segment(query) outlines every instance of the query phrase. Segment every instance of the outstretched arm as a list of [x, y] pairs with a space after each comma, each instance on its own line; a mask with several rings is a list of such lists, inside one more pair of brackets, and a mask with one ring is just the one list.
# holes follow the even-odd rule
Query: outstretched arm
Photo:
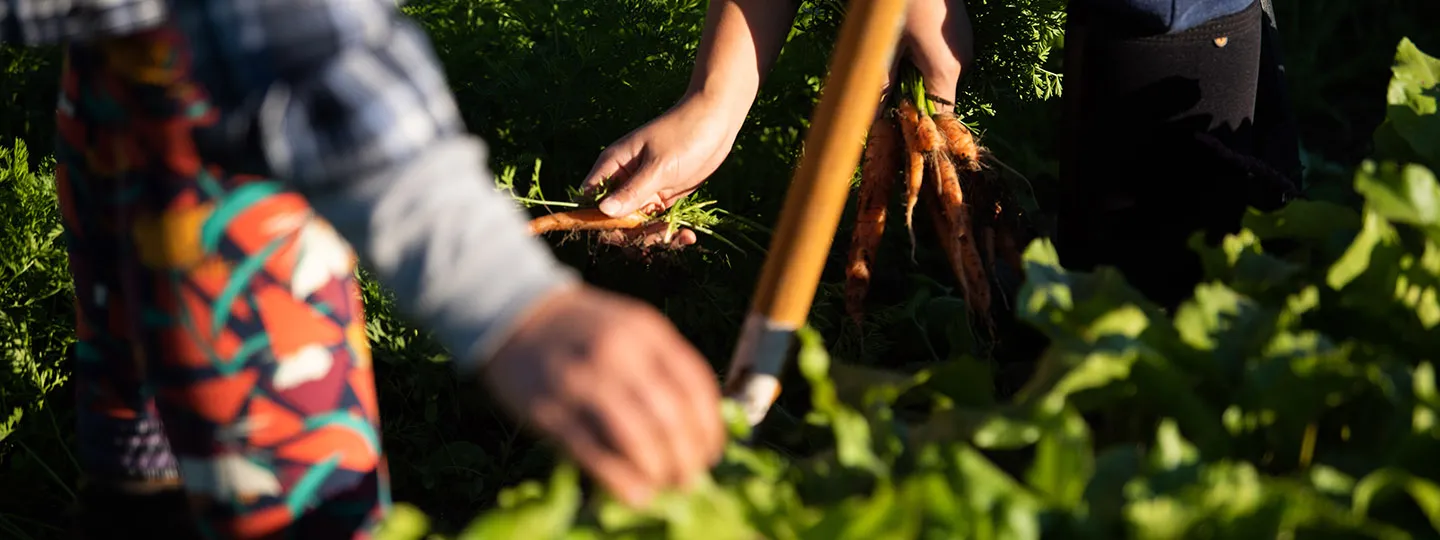
[[[970, 66], [974, 56], [972, 28], [965, 2], [961, 0], [912, 0], [902, 36], [902, 53], [919, 69], [925, 80], [927, 92], [952, 103], [956, 98], [957, 89], [964, 70]], [[938, 110], [950, 110], [950, 105], [939, 104]]]
[[[687, 91], [671, 109], [607, 147], [581, 184], [584, 189], [613, 188], [599, 206], [601, 211], [613, 217], [623, 216], [645, 207], [667, 207], [695, 190], [724, 161], [753, 104], [763, 77], [775, 61], [792, 25], [798, 4], [793, 0], [713, 0], [709, 5], [705, 27]], [[685, 232], [674, 241], [681, 245], [694, 242], [694, 234]]]
[[706, 17], [706, 22], [689, 86], [684, 99], [699, 99], [723, 113], [736, 132], [752, 104], [767, 73], [776, 60], [791, 28], [799, 3], [795, 0], [718, 0], [710, 2]]
[[[687, 92], [673, 108], [605, 148], [581, 185], [586, 190], [606, 186], [608, 193], [599, 210], [613, 217], [622, 217], [643, 208], [668, 207], [697, 189], [725, 160], [755, 99], [762, 80], [775, 61], [793, 23], [798, 3], [792, 0], [712, 0], [707, 13], [706, 25]], [[963, 0], [912, 0], [902, 43], [937, 96], [953, 101], [963, 65], [973, 56], [969, 22]], [[681, 233], [672, 244], [683, 245], [696, 241], [693, 233]], [[661, 233], [647, 230], [652, 239]]]
[[[721, 0], [710, 3], [704, 32], [685, 99], [699, 99], [720, 110], [737, 131], [754, 100], [765, 77], [777, 58], [793, 23], [798, 5], [796, 0]], [[902, 37], [902, 50], [921, 71], [937, 96], [953, 102], [963, 66], [969, 65], [974, 53], [970, 21], [964, 0], [912, 0]]]

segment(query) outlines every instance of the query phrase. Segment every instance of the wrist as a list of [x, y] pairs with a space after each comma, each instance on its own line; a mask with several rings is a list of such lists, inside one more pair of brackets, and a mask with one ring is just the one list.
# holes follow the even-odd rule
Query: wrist
[[562, 309], [578, 295], [586, 289], [586, 284], [581, 280], [572, 278], [559, 281], [548, 288], [532, 295], [530, 301], [514, 311], [508, 325], [500, 330], [494, 337], [490, 347], [472, 352], [473, 360], [478, 366], [470, 372], [480, 372], [490, 365], [492, 359], [506, 357], [516, 344], [516, 338], [537, 325], [551, 318], [557, 309]]
[[727, 88], [722, 85], [713, 86], [699, 85], [692, 85], [678, 101], [674, 108], [701, 111], [707, 116], [719, 121], [733, 135], [739, 131], [755, 100], [756, 92], [735, 88]]

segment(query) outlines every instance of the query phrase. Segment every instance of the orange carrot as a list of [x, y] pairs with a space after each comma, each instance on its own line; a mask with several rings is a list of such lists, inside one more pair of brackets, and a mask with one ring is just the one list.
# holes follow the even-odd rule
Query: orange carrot
[[940, 197], [941, 206], [945, 211], [952, 227], [959, 231], [963, 222], [962, 211], [966, 202], [964, 193], [961, 186], [959, 174], [954, 164], [949, 158], [942, 155], [938, 158], [931, 161], [937, 192]]
[[919, 130], [922, 115], [914, 103], [905, 99], [900, 99], [898, 115], [907, 153], [905, 195], [905, 222], [911, 245], [911, 259], [914, 260], [916, 244], [913, 227], [913, 215], [923, 182], [925, 171], [924, 151]]
[[988, 329], [991, 324], [989, 313], [991, 301], [991, 289], [976, 237], [972, 230], [969, 211], [964, 203], [957, 172], [948, 159], [931, 161], [931, 169], [935, 174], [939, 189], [936, 197], [937, 211], [944, 224], [936, 226], [941, 238], [942, 247], [956, 277], [973, 319]]
[[920, 145], [922, 151], [928, 153], [938, 153], [947, 148], [947, 142], [939, 130], [935, 121], [931, 116], [921, 114], [918, 119], [917, 133]]
[[937, 114], [934, 118], [937, 129], [944, 134], [947, 149], [960, 167], [967, 170], [978, 170], [980, 149], [971, 131], [951, 113]]
[[991, 299], [991, 289], [985, 268], [978, 249], [975, 235], [970, 231], [967, 224], [959, 233], [960, 255], [963, 261], [965, 299], [973, 320], [977, 322], [984, 328], [993, 331], [993, 322], [990, 317]]
[[934, 174], [937, 191], [936, 203], [945, 223], [940, 240], [941, 246], [950, 262], [956, 278], [961, 286], [962, 295], [969, 301], [973, 284], [969, 279], [970, 270], [965, 267], [969, 263], [964, 260], [962, 239], [968, 230], [968, 218], [958, 180], [958, 175], [948, 159], [931, 161], [929, 170]]
[[[950, 208], [945, 202], [945, 194], [937, 193], [932, 196], [927, 196], [927, 209], [931, 216], [936, 235], [941, 247], [961, 289], [962, 296], [969, 297], [967, 289], [968, 284], [965, 278], [964, 261], [961, 252], [959, 240], [959, 232], [956, 227], [956, 223], [950, 213]], [[936, 182], [942, 186], [944, 182]]]
[[559, 231], [604, 230], [629, 229], [636, 228], [645, 224], [650, 220], [650, 216], [640, 211], [618, 218], [612, 218], [597, 209], [579, 209], [570, 211], [551, 214], [534, 218], [529, 223], [530, 233], [536, 235]]
[[857, 203], [857, 219], [853, 230], [846, 273], [847, 278], [845, 303], [847, 312], [858, 327], [863, 322], [863, 306], [868, 290], [875, 253], [883, 236], [887, 214], [887, 205], [895, 180], [895, 173], [899, 165], [899, 137], [895, 123], [883, 117], [876, 120], [872, 125], [865, 152]]
[[964, 273], [959, 269], [962, 262], [958, 255], [958, 250], [953, 249], [951, 240], [957, 238], [955, 230], [944, 206], [941, 202], [941, 197], [937, 194], [927, 194], [925, 204], [927, 212], [931, 218], [933, 227], [947, 257], [947, 261], [955, 272], [958, 280]]

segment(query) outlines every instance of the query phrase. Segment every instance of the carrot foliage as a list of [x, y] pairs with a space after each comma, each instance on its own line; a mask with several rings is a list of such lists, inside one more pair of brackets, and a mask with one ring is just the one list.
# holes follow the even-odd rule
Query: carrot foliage
[[[745, 445], [735, 443], [708, 483], [690, 495], [670, 494], [643, 512], [619, 509], [450, 368], [450, 353], [395, 311], [388, 291], [360, 271], [395, 508], [384, 538], [1098, 538], [1434, 537], [1438, 483], [1435, 375], [1438, 270], [1433, 197], [1436, 147], [1434, 61], [1419, 51], [1440, 51], [1434, 0], [1333, 1], [1275, 0], [1295, 109], [1300, 118], [1310, 200], [1246, 220], [1247, 232], [1201, 250], [1211, 276], [1182, 310], [1159, 314], [1112, 272], [1074, 273], [1056, 265], [1047, 241], [997, 237], [990, 265], [998, 339], [982, 336], [923, 207], [913, 263], [895, 199], [870, 272], [862, 325], [846, 316], [847, 229], [840, 230], [781, 402]], [[411, 0], [401, 4], [430, 34], [467, 126], [485, 139], [499, 187], [535, 216], [593, 206], [594, 200], [569, 193], [604, 147], [671, 106], [687, 85], [707, 3], [699, 0]], [[72, 296], [50, 165], [60, 50], [0, 47], [0, 340], [0, 484], [24, 488], [0, 490], [0, 539], [65, 539], [80, 474], [73, 434]], [[698, 230], [701, 243], [672, 256], [637, 262], [611, 247], [549, 235], [558, 256], [592, 283], [655, 304], [721, 371], [734, 343], [824, 78], [844, 0], [805, 0], [779, 62], [769, 74], [726, 160], [702, 188], [656, 219]], [[968, 0], [978, 53], [959, 90], [958, 116], [1001, 163], [993, 168], [1036, 233], [1053, 230], [1064, 0]], [[1393, 48], [1404, 34], [1420, 47]]]
[[[988, 366], [964, 355], [911, 371], [883, 370], [835, 360], [814, 328], [799, 331], [798, 369], [809, 388], [804, 420], [768, 420], [757, 429], [799, 430], [823, 442], [819, 450], [801, 455], [735, 442], [708, 481], [688, 494], [669, 493], [649, 508], [631, 511], [583, 488], [573, 466], [560, 464], [546, 481], [532, 481], [504, 491], [499, 507], [477, 518], [458, 538], [701, 538], [732, 539], [1091, 538], [1427, 538], [1440, 530], [1440, 473], [1433, 461], [1440, 448], [1440, 394], [1434, 358], [1440, 351], [1440, 183], [1430, 149], [1437, 143], [1440, 60], [1424, 55], [1407, 40], [1400, 45], [1387, 98], [1391, 114], [1377, 136], [1375, 156], [1354, 168], [1351, 186], [1363, 203], [1357, 207], [1319, 200], [1299, 201], [1273, 213], [1249, 212], [1243, 230], [1212, 246], [1193, 240], [1208, 275], [1189, 300], [1169, 314], [1142, 297], [1112, 268], [1083, 273], [1063, 269], [1048, 238], [1031, 241], [1023, 256], [1027, 279], [1017, 298], [1017, 315], [1049, 340], [1034, 377], [1015, 394], [1003, 397], [986, 384]], [[415, 508], [401, 507], [380, 538], [421, 539], [427, 518]], [[737, 442], [752, 437], [728, 403]]]

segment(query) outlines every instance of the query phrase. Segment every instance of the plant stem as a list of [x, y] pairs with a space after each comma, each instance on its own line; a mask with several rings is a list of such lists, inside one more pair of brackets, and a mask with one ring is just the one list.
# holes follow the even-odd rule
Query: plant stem
[[934, 105], [926, 95], [923, 75], [909, 60], [902, 60], [900, 72], [902, 92], [906, 93], [922, 114], [929, 115], [934, 115], [936, 111]]
[[7, 515], [0, 515], [0, 524], [2, 524], [14, 534], [19, 535], [15, 538], [26, 540], [33, 540], [33, 537], [30, 536], [8, 519]]
[[55, 418], [54, 410], [47, 407], [46, 409], [49, 414], [51, 422], [57, 441], [60, 442], [65, 454], [77, 472], [84, 471], [74, 454], [65, 443], [63, 436], [58, 426], [58, 422]]
[[27, 517], [15, 514], [0, 514], [0, 519], [6, 520], [10, 526], [17, 530], [21, 530], [15, 522], [22, 522], [31, 524], [37, 527], [62, 533], [66, 531], [64, 528], [32, 518]]
[[1317, 427], [1315, 422], [1309, 422], [1306, 427], [1303, 435], [1299, 458], [1299, 464], [1301, 468], [1308, 468], [1311, 464], [1314, 453], [1317, 435]]
[[512, 199], [522, 203], [549, 206], [551, 206], [578, 208], [580, 205], [576, 203], [567, 202], [542, 200], [516, 196], [512, 195]]
[[23, 441], [19, 441], [19, 446], [31, 455], [32, 459], [34, 459], [56, 483], [57, 485], [69, 495], [72, 502], [78, 499], [75, 493], [70, 489], [69, 485], [60, 478], [51, 467], [48, 466], [42, 458], [26, 445]]

